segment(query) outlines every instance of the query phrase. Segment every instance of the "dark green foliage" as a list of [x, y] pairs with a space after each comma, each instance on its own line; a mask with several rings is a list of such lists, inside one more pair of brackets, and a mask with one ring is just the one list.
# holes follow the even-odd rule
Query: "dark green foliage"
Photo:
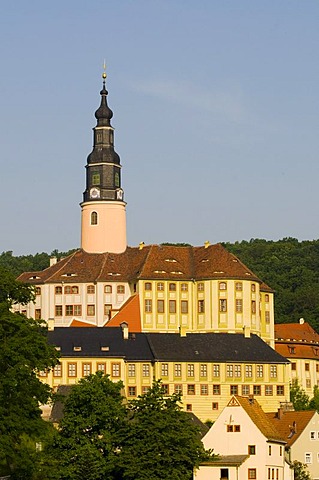
[[304, 410], [308, 410], [309, 408], [309, 404], [310, 400], [309, 397], [301, 386], [299, 385], [298, 380], [293, 380], [292, 384], [290, 386], [290, 402], [292, 402], [295, 410], [297, 411]]
[[146, 480], [150, 479], [163, 480], [191, 480], [193, 468], [199, 465], [200, 461], [207, 457], [200, 439], [198, 430], [192, 423], [188, 414], [179, 407], [180, 397], [176, 395], [166, 396], [160, 382], [155, 382], [149, 391], [129, 404], [130, 415], [126, 427], [122, 430], [120, 439], [121, 451], [119, 458], [119, 480]]
[[275, 290], [275, 323], [282, 323], [296, 322], [302, 317], [319, 331], [319, 240], [305, 241], [300, 242], [294, 238], [285, 238], [278, 241], [270, 241], [258, 239], [253, 239], [249, 241], [236, 242], [235, 244], [228, 243], [224, 244], [228, 251], [232, 252], [260, 278]]
[[125, 414], [121, 392], [122, 386], [121, 382], [115, 383], [109, 380], [108, 376], [103, 376], [102, 372], [97, 373], [80, 380], [78, 384], [73, 387], [70, 394], [65, 401], [63, 418], [61, 422], [59, 432], [56, 436], [53, 446], [51, 450], [58, 463], [59, 480], [97, 480], [112, 479], [118, 452], [117, 433], [123, 426]]
[[293, 462], [292, 465], [294, 472], [294, 480], [311, 480], [312, 477], [311, 476], [309, 471], [308, 470], [307, 465], [300, 462], [296, 460], [296, 461]]
[[24, 272], [41, 271], [48, 267], [50, 263], [50, 257], [56, 256], [59, 259], [69, 255], [75, 251], [75, 249], [65, 252], [59, 252], [56, 250], [52, 251], [51, 255], [43, 252], [32, 255], [24, 255], [15, 257], [12, 251], [2, 252], [0, 255], [0, 266], [1, 266], [8, 270], [13, 274], [17, 276]]
[[18, 302], [25, 303], [33, 299], [32, 288], [15, 281], [13, 275], [0, 268], [0, 473], [11, 473], [13, 479], [33, 479], [38, 457], [35, 448], [36, 443], [46, 438], [49, 427], [47, 423], [42, 420], [39, 405], [47, 403], [51, 394], [50, 388], [38, 379], [37, 372], [56, 365], [57, 360], [57, 353], [54, 347], [48, 345], [46, 335], [46, 329], [42, 321], [28, 319], [22, 315], [13, 313], [10, 309], [13, 304]]

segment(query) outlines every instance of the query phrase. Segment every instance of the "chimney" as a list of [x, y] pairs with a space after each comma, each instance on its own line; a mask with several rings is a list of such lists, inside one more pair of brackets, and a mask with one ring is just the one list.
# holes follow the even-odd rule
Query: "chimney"
[[250, 326], [246, 325], [243, 327], [244, 333], [244, 337], [246, 338], [250, 338], [251, 334], [251, 330]]
[[54, 318], [49, 318], [47, 322], [48, 331], [54, 331]]
[[128, 340], [129, 336], [129, 332], [128, 323], [126, 322], [122, 322], [120, 325], [120, 326], [122, 329], [123, 338], [124, 340]]
[[210, 242], [209, 241], [205, 241], [204, 243], [205, 249], [209, 247], [210, 246]]
[[294, 434], [295, 433], [297, 433], [297, 425], [295, 420], [293, 423]]
[[50, 260], [50, 267], [56, 264], [57, 264], [57, 257], [51, 257]]
[[143, 241], [139, 243], [139, 250], [142, 250], [144, 248], [145, 244]]
[[304, 324], [304, 318], [300, 318], [299, 320], [299, 324], [302, 325]]
[[281, 408], [278, 408], [277, 415], [277, 417], [279, 420], [283, 418], [283, 408], [279, 407]]

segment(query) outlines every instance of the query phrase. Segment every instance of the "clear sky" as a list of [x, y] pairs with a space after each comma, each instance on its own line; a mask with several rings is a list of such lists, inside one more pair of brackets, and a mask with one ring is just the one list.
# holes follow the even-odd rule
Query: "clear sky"
[[211, 242], [248, 240], [252, 238], [278, 239], [289, 236], [310, 240], [319, 238], [318, 206], [319, 188], [319, 0], [56, 0], [51, 2], [43, 0], [2, 0], [0, 4], [1, 98], [0, 121], [0, 193], [1, 211], [0, 252], [11, 250], [17, 255], [75, 248], [80, 244], [80, 204], [84, 187], [86, 159], [92, 148], [92, 129], [95, 125], [94, 113], [100, 102], [101, 76], [104, 57], [107, 64], [108, 102], [114, 113], [115, 145], [123, 167], [122, 185], [127, 203], [128, 243], [133, 246], [139, 243], [186, 242], [201, 246], [206, 239]]

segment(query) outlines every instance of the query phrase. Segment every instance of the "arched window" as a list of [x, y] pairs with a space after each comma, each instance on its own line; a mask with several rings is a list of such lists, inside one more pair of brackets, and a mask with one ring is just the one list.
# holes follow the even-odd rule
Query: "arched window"
[[91, 214], [91, 225], [97, 225], [98, 223], [98, 216], [97, 212], [93, 211]]
[[104, 289], [105, 291], [105, 293], [112, 293], [112, 286], [110, 285], [105, 285]]

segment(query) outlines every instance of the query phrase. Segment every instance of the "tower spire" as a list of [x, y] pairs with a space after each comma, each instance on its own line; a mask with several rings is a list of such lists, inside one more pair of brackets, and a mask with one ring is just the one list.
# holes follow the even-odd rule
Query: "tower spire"
[[93, 128], [94, 134], [93, 149], [87, 158], [86, 173], [86, 188], [83, 194], [82, 211], [81, 246], [85, 250], [92, 253], [112, 252], [117, 253], [123, 252], [126, 248], [126, 219], [124, 193], [121, 184], [121, 169], [120, 158], [114, 149], [114, 130], [111, 124], [113, 113], [107, 103], [106, 76], [106, 67], [104, 62], [102, 75], [103, 81], [103, 86], [100, 92], [101, 98], [101, 103], [95, 114], [97, 125]]

